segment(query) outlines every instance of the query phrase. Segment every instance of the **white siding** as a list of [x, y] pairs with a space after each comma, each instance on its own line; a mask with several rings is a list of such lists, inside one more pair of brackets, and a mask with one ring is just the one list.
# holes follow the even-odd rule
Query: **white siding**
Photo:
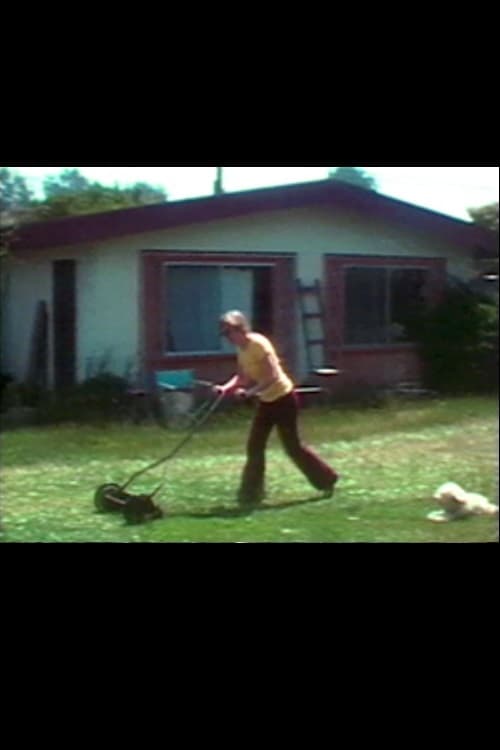
[[[10, 260], [5, 266], [4, 277], [2, 281], [2, 291], [4, 298], [2, 306], [2, 373], [11, 375], [23, 381], [27, 374], [31, 341], [37, 303], [42, 300], [47, 302], [50, 311], [51, 293], [50, 266], [40, 258], [30, 262], [23, 260]], [[49, 311], [49, 331], [50, 329], [50, 313]]]
[[113, 247], [106, 246], [99, 251], [95, 249], [81, 263], [78, 270], [79, 275], [77, 308], [78, 372], [79, 380], [94, 374], [102, 367], [121, 376], [125, 376], [129, 368], [137, 366], [139, 337], [138, 330], [139, 323], [138, 258], [136, 249], [129, 249], [117, 246]]

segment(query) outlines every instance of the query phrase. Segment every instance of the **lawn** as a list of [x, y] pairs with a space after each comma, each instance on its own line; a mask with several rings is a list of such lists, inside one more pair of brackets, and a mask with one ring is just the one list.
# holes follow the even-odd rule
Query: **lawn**
[[137, 526], [126, 525], [120, 514], [100, 514], [94, 511], [93, 497], [96, 487], [108, 481], [120, 483], [138, 469], [170, 451], [183, 434], [151, 425], [54, 426], [8, 431], [2, 435], [2, 512], [3, 540], [10, 542], [488, 542], [496, 538], [496, 521], [478, 517], [447, 524], [432, 524], [425, 515], [437, 507], [431, 497], [436, 487], [446, 481], [454, 481], [497, 502], [498, 399], [471, 397], [408, 402], [394, 401], [379, 408], [320, 407], [304, 409], [301, 414], [302, 439], [316, 448], [342, 475], [333, 498], [322, 501], [282, 451], [274, 435], [269, 443], [266, 507], [247, 514], [235, 513], [234, 497], [244, 457], [245, 442], [252, 412], [248, 406], [215, 415], [174, 459], [138, 480], [130, 489], [137, 492], [152, 490], [164, 475], [167, 481], [157, 501], [166, 510], [165, 518]]

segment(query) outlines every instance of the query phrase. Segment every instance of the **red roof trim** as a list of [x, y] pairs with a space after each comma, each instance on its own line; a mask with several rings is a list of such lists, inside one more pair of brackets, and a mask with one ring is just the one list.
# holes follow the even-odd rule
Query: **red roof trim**
[[158, 231], [181, 225], [211, 221], [262, 211], [284, 210], [303, 206], [323, 204], [358, 210], [386, 219], [403, 222], [420, 230], [434, 231], [462, 244], [488, 247], [495, 242], [494, 235], [475, 225], [388, 197], [376, 192], [330, 179], [322, 181], [275, 187], [219, 195], [88, 215], [77, 216], [26, 225], [21, 228], [13, 245], [13, 249], [28, 249], [32, 250], [99, 241], [129, 235]]

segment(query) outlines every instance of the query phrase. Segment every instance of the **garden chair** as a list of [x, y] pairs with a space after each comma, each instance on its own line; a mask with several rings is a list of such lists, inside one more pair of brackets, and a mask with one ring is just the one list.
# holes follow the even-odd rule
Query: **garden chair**
[[181, 369], [177, 370], [165, 370], [153, 372], [154, 382], [154, 389], [158, 399], [161, 422], [167, 426], [183, 428], [189, 426], [192, 422], [213, 398], [210, 392], [205, 402], [197, 409], [196, 404], [196, 388], [202, 386], [209, 389], [213, 384], [208, 381], [197, 379], [194, 370], [188, 369]]

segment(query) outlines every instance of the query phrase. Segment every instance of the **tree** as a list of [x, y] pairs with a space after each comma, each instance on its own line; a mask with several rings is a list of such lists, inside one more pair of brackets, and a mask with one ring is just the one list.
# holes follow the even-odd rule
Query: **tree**
[[499, 270], [498, 244], [499, 230], [499, 202], [480, 207], [468, 209], [468, 213], [476, 224], [493, 232], [497, 236], [496, 249], [496, 257], [490, 257], [486, 256], [479, 260], [479, 266], [484, 274], [491, 277], [498, 276]]
[[37, 204], [33, 197], [33, 193], [28, 187], [25, 178], [12, 172], [3, 166], [0, 170], [0, 257], [7, 256], [17, 227], [22, 223], [31, 220], [33, 207]]
[[165, 202], [168, 196], [162, 188], [154, 187], [141, 182], [122, 188], [117, 185], [109, 187], [96, 182], [91, 182], [76, 169], [66, 169], [61, 174], [46, 178], [43, 184], [45, 199], [40, 201], [36, 209], [36, 220], [47, 220], [74, 215], [89, 214], [128, 208]]
[[27, 186], [25, 178], [19, 175], [13, 173], [5, 166], [0, 169], [0, 211], [4, 212], [7, 210], [15, 212], [24, 210], [30, 207], [33, 200], [33, 193]]
[[60, 175], [47, 177], [43, 183], [43, 188], [47, 200], [62, 195], [70, 195], [82, 192], [91, 188], [91, 184], [89, 180], [82, 175], [77, 169], [66, 169]]
[[15, 224], [30, 218], [30, 211], [34, 204], [33, 195], [32, 191], [28, 188], [25, 178], [12, 172], [8, 168], [4, 167], [0, 169], [0, 232], [4, 238], [7, 231], [11, 231]]
[[498, 202], [475, 208], [469, 208], [468, 212], [474, 222], [475, 223], [494, 232], [499, 233], [499, 203]]
[[[11, 244], [18, 225], [29, 217], [32, 203], [32, 194], [24, 178], [11, 172], [8, 168], [2, 167], [0, 171], [0, 334], [3, 326], [4, 316], [4, 307], [7, 289], [8, 277], [5, 265], [8, 258]], [[0, 375], [0, 391], [6, 381], [6, 375]]]
[[377, 186], [375, 178], [374, 178], [366, 173], [361, 168], [355, 167], [338, 167], [333, 171], [329, 171], [329, 178], [334, 179], [360, 187], [372, 190], [376, 190]]
[[143, 182], [136, 182], [131, 187], [125, 188], [124, 192], [129, 195], [131, 201], [133, 201], [135, 205], [145, 205], [158, 203], [167, 201], [167, 193], [161, 188], [153, 187]]

